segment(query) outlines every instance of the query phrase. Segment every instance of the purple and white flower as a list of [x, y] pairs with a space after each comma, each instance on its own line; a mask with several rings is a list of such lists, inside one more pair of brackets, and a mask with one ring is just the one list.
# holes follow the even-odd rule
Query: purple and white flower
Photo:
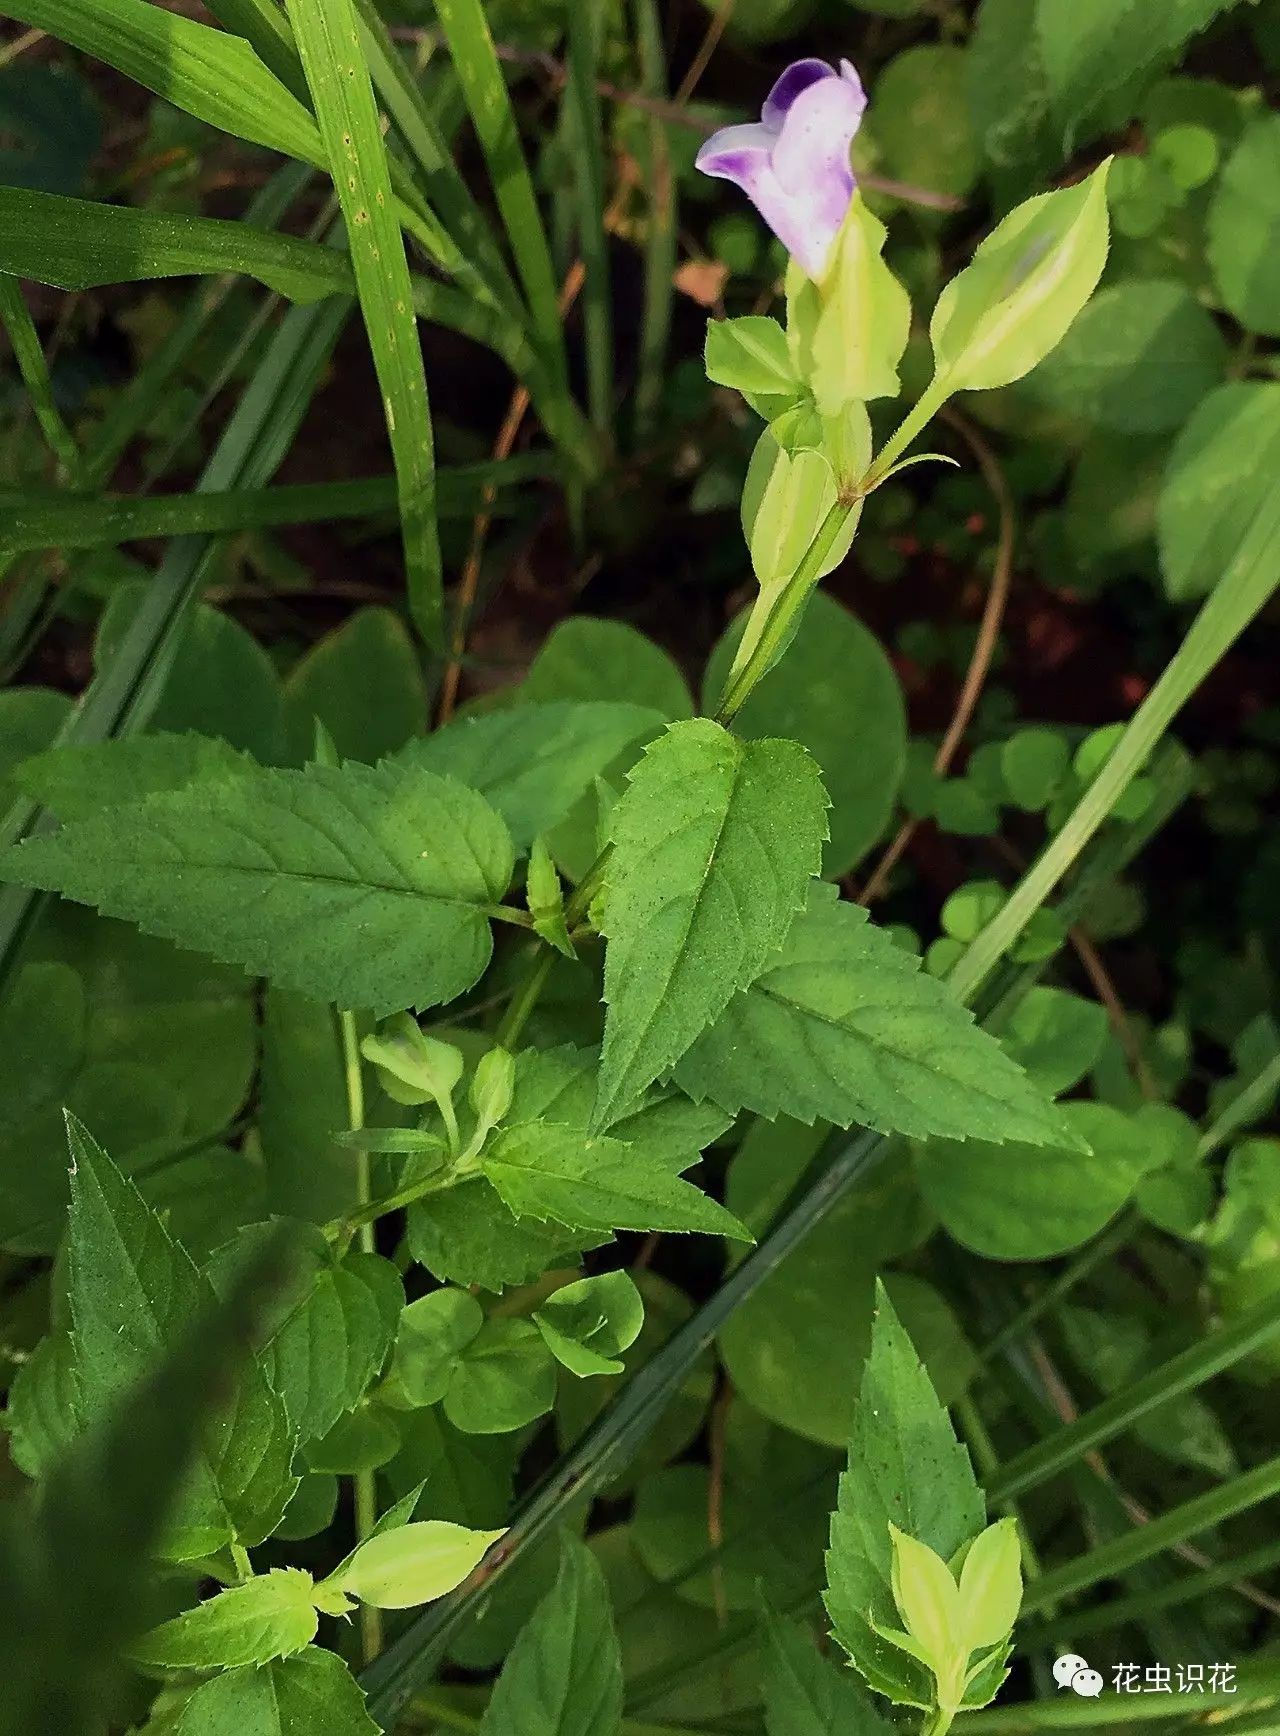
[[745, 192], [771, 229], [811, 278], [821, 278], [851, 202], [856, 185], [850, 162], [850, 148], [868, 101], [855, 68], [843, 59], [838, 71], [822, 59], [810, 58], [794, 62], [779, 77], [764, 104], [760, 122], [724, 127], [709, 137], [698, 153], [695, 166], [709, 176], [731, 180]]

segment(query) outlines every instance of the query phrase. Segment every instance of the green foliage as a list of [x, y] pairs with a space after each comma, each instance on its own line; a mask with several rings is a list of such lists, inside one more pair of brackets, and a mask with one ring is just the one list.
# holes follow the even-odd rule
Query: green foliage
[[[11, 883], [44, 885], [138, 922], [145, 930], [201, 948], [306, 995], [381, 1012], [448, 1001], [477, 980], [491, 948], [487, 911], [504, 893], [513, 864], [507, 828], [482, 797], [447, 778], [422, 770], [349, 766], [338, 772], [314, 765], [300, 773], [261, 769], [250, 777], [164, 794], [66, 826], [52, 838], [28, 840], [0, 868]], [[390, 979], [378, 956], [380, 930], [386, 946], [394, 934], [401, 966]], [[416, 937], [411, 958], [398, 951], [408, 923]]]
[[591, 1554], [579, 1542], [564, 1538], [559, 1572], [554, 1586], [523, 1629], [502, 1670], [481, 1725], [484, 1736], [616, 1736], [621, 1728], [623, 1684], [617, 1637], [602, 1574]]
[[263, 1664], [301, 1651], [315, 1636], [319, 1620], [311, 1598], [312, 1576], [297, 1569], [277, 1569], [225, 1591], [151, 1630], [131, 1647], [131, 1659], [147, 1667], [174, 1670], [201, 1670]]
[[677, 1060], [782, 943], [804, 899], [806, 883], [818, 870], [826, 829], [826, 800], [816, 767], [799, 746], [781, 741], [739, 742], [711, 721], [676, 724], [647, 751], [610, 819], [610, 853], [601, 926], [607, 941], [605, 995], [608, 1006], [594, 1124], [606, 1127]]
[[817, 1118], [847, 1126], [856, 1121], [892, 1132], [1029, 1140], [1050, 1146], [1062, 1138], [1063, 1121], [942, 987], [920, 972], [918, 961], [869, 923], [865, 910], [837, 901], [828, 888], [818, 887], [779, 955], [691, 1048], [676, 1071], [680, 1084], [696, 1098], [709, 1097], [727, 1110], [749, 1109], [772, 1118], [785, 1111], [807, 1122]]
[[172, 1727], [174, 1736], [218, 1736], [218, 1732], [233, 1729], [259, 1736], [298, 1736], [305, 1730], [316, 1736], [371, 1736], [378, 1729], [365, 1710], [364, 1697], [346, 1665], [334, 1653], [309, 1648], [301, 1654], [262, 1665], [228, 1670], [199, 1686], [183, 1704]]
[[325, 1586], [381, 1608], [396, 1609], [405, 1608], [439, 1597], [459, 1584], [475, 1568], [490, 1545], [502, 1535], [502, 1531], [473, 1531], [441, 1520], [404, 1524], [376, 1534], [360, 1545]]

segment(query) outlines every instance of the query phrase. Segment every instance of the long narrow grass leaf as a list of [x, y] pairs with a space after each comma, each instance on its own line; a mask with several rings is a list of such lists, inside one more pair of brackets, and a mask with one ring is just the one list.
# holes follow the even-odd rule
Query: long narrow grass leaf
[[1221, 579], [1196, 616], [1180, 646], [1129, 723], [1111, 755], [1055, 837], [994, 918], [975, 938], [950, 974], [950, 985], [965, 999], [1003, 957], [1110, 812], [1186, 702], [1229, 647], [1265, 605], [1280, 582], [1280, 482], [1268, 491]]
[[47, 364], [37, 331], [19, 285], [11, 277], [0, 277], [0, 321], [5, 327], [37, 420], [52, 454], [67, 477], [73, 479], [79, 474], [81, 459], [77, 445], [57, 405]]
[[289, 9], [345, 222], [362, 313], [379, 383], [398, 482], [400, 515], [410, 612], [427, 646], [441, 649], [444, 635], [443, 578], [435, 510], [434, 447], [425, 373], [412, 302], [410, 275], [399, 225], [391, 207], [390, 174], [370, 78], [360, 54], [357, 21], [352, 0], [289, 0]]
[[338, 251], [239, 222], [101, 203], [14, 187], [0, 187], [0, 271], [74, 292], [109, 284], [188, 275], [235, 273], [251, 276], [291, 300], [304, 304], [334, 294], [352, 294], [356, 284], [348, 258]]
[[582, 296], [586, 352], [587, 392], [592, 422], [603, 435], [609, 433], [613, 402], [613, 339], [607, 239], [604, 226], [605, 200], [605, 149], [598, 84], [598, 64], [603, 23], [601, 0], [580, 0], [568, 9], [568, 76], [564, 98], [576, 178], [578, 235], [584, 275]]
[[[661, 397], [670, 335], [676, 263], [676, 190], [665, 124], [655, 115], [647, 121], [644, 184], [649, 198], [644, 260], [644, 293], [634, 410], [636, 439], [641, 441], [650, 433]], [[668, 87], [664, 43], [655, 0], [635, 0], [636, 30], [643, 94], [653, 100], [665, 99]]]
[[1072, 1465], [1086, 1453], [1123, 1432], [1164, 1402], [1194, 1389], [1223, 1370], [1235, 1364], [1280, 1331], [1280, 1294], [1279, 1290], [1226, 1324], [1005, 1464], [986, 1483], [989, 1500], [996, 1506], [1015, 1498]]
[[[0, 496], [0, 546], [12, 552], [57, 547], [62, 549], [110, 546], [134, 540], [197, 534], [215, 535], [304, 524], [360, 519], [396, 511], [397, 483], [394, 476], [215, 493], [195, 492], [145, 498]], [[486, 491], [553, 474], [553, 466], [544, 455], [529, 455], [501, 462], [458, 467], [438, 472], [438, 503], [441, 517], [472, 516], [485, 499]], [[492, 510], [503, 511], [500, 498]]]
[[520, 143], [515, 116], [481, 0], [438, 0], [437, 13], [492, 180], [494, 191], [528, 302], [540, 348], [555, 380], [562, 383], [567, 377], [563, 334], [551, 255], [529, 172]]

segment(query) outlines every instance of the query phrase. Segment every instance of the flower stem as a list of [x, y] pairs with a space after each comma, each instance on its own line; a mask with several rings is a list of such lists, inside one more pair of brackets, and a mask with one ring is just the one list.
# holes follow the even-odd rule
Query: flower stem
[[[342, 1046], [349, 1129], [354, 1133], [365, 1125], [365, 1103], [362, 1065], [354, 1012], [339, 1010], [338, 1017]], [[372, 1532], [377, 1520], [377, 1499], [374, 1472], [357, 1472], [353, 1480], [356, 1541], [362, 1541]], [[360, 1607], [361, 1646], [364, 1662], [370, 1663], [383, 1649], [384, 1639], [380, 1610], [363, 1602]], [[366, 1151], [356, 1153], [358, 1212], [367, 1213], [371, 1204], [370, 1156]], [[359, 1248], [366, 1253], [375, 1252], [375, 1237], [372, 1218], [359, 1221], [357, 1235]]]

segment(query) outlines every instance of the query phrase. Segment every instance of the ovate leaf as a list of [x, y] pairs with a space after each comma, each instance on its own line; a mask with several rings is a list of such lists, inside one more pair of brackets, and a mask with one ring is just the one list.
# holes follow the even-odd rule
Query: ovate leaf
[[334, 1653], [312, 1647], [296, 1656], [262, 1665], [225, 1671], [200, 1687], [185, 1703], [172, 1728], [174, 1736], [322, 1736], [378, 1736], [378, 1728], [365, 1710], [365, 1697], [344, 1662]]
[[602, 1128], [629, 1108], [652, 1081], [668, 1070], [737, 991], [751, 981], [784, 941], [819, 864], [826, 834], [826, 800], [815, 764], [797, 744], [781, 741], [742, 742], [711, 721], [701, 719], [675, 725], [647, 751], [611, 817], [612, 858], [607, 876], [602, 930], [607, 938], [605, 996], [608, 1007], [594, 1124]]
[[1280, 335], [1280, 264], [1277, 260], [1280, 230], [1280, 118], [1270, 115], [1251, 124], [1226, 164], [1217, 185], [1209, 215], [1207, 256], [1227, 310], [1248, 330], [1271, 336]]
[[[159, 1219], [82, 1126], [69, 1123], [72, 1160], [68, 1282], [83, 1419], [91, 1422], [156, 1365], [215, 1299], [212, 1289]], [[233, 1538], [249, 1546], [262, 1541], [276, 1525], [295, 1484], [290, 1475], [294, 1438], [282, 1402], [256, 1364], [250, 1365], [207, 1430], [165, 1539], [163, 1554], [179, 1560], [209, 1553]]]
[[887, 1132], [930, 1132], [1041, 1144], [1074, 1143], [1057, 1111], [938, 980], [920, 972], [919, 960], [870, 923], [862, 908], [839, 900], [836, 887], [817, 885], [780, 953], [692, 1047], [677, 1066], [676, 1079], [695, 1099], [709, 1098], [731, 1113], [746, 1107], [771, 1119], [784, 1112], [802, 1121], [825, 1120], [845, 1127], [857, 1122]]
[[406, 1608], [441, 1597], [461, 1583], [478, 1564], [488, 1548], [504, 1534], [501, 1530], [470, 1530], [454, 1523], [436, 1520], [408, 1523], [375, 1535], [359, 1546], [327, 1586], [381, 1608]]
[[893, 1592], [891, 1523], [947, 1561], [983, 1529], [985, 1506], [965, 1449], [960, 1445], [911, 1344], [881, 1288], [850, 1446], [848, 1467], [840, 1479], [838, 1507], [832, 1517], [825, 1600], [836, 1638], [871, 1687], [895, 1700], [928, 1708], [932, 1702], [930, 1672], [878, 1634], [876, 1627], [901, 1627]]
[[496, 1684], [481, 1725], [481, 1736], [619, 1736], [623, 1689], [621, 1661], [608, 1588], [595, 1557], [584, 1545], [567, 1537], [563, 1540], [560, 1570], [555, 1585], [520, 1634]]
[[275, 1569], [217, 1595], [151, 1630], [129, 1648], [132, 1661], [154, 1668], [197, 1670], [259, 1664], [303, 1650], [316, 1635], [318, 1621], [312, 1598], [312, 1575], [297, 1569]]
[[478, 794], [433, 773], [348, 765], [340, 771], [313, 765], [300, 772], [259, 769], [253, 775], [165, 794], [66, 826], [54, 835], [29, 839], [0, 860], [0, 879], [54, 890], [314, 997], [383, 1014], [451, 999], [479, 978], [492, 951], [487, 911], [505, 892], [513, 863], [506, 826]]
[[633, 1280], [627, 1272], [615, 1271], [572, 1282], [553, 1293], [532, 1318], [549, 1349], [561, 1364], [580, 1377], [622, 1373], [624, 1364], [617, 1358], [637, 1339], [644, 1322], [644, 1304]]
[[713, 320], [708, 323], [705, 347], [705, 365], [708, 378], [746, 394], [786, 396], [802, 389], [788, 349], [786, 334], [780, 324], [772, 318], [755, 315], [731, 319]]
[[987, 389], [1009, 384], [1025, 375], [1057, 345], [1096, 287], [1107, 255], [1109, 231], [1106, 198], [1108, 161], [1079, 185], [1038, 196], [1018, 207], [980, 244], [970, 265], [942, 289], [929, 326], [938, 379], [948, 390]]

